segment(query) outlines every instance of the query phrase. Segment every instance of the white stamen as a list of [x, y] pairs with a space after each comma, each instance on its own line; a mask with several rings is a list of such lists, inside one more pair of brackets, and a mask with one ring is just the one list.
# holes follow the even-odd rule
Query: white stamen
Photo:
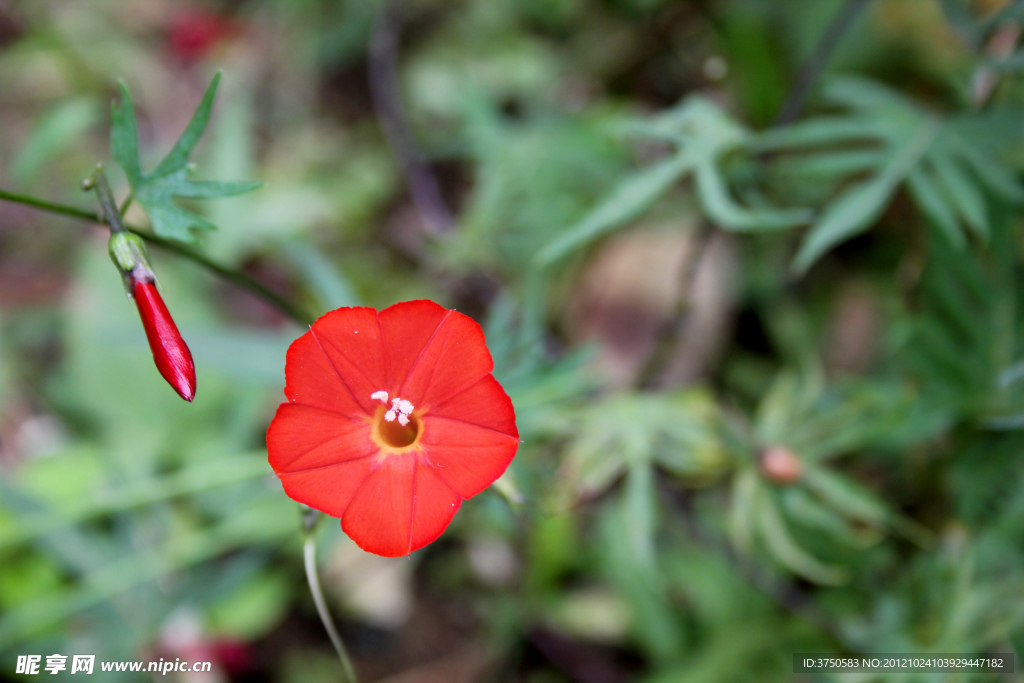
[[[396, 397], [391, 400], [391, 408], [385, 413], [384, 417], [385, 421], [390, 422], [397, 420], [402, 427], [407, 426], [410, 422], [409, 415], [413, 412], [414, 408], [413, 404], [406, 400]], [[388, 395], [386, 391], [378, 391], [371, 394], [371, 399], [380, 400], [387, 405]]]

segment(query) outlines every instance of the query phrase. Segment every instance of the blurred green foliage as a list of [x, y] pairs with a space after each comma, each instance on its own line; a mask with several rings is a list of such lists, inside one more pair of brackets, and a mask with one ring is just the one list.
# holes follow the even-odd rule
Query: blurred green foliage
[[156, 235], [185, 242], [195, 241], [191, 229], [216, 229], [215, 225], [195, 214], [185, 211], [172, 201], [172, 197], [193, 198], [209, 198], [230, 196], [244, 193], [258, 188], [260, 183], [251, 182], [195, 181], [189, 178], [189, 157], [207, 125], [221, 76], [219, 71], [213, 78], [194, 114], [174, 146], [152, 171], [144, 172], [139, 159], [137, 122], [129, 90], [123, 82], [119, 83], [121, 102], [113, 105], [111, 117], [111, 153], [127, 177], [131, 191], [130, 198], [144, 208]]
[[[398, 4], [313, 0], [22, 2], [0, 3], [0, 188], [88, 208], [77, 182], [100, 160], [113, 169], [107, 102], [115, 98], [113, 154], [128, 176], [112, 175], [120, 200], [135, 192], [126, 219], [178, 239], [203, 226], [198, 249], [316, 311], [429, 297], [481, 320], [500, 380], [513, 399], [523, 444], [506, 476], [465, 506], [441, 539], [406, 560], [365, 556], [330, 523], [318, 535], [324, 585], [364, 680], [663, 682], [793, 681], [792, 652], [1019, 653], [1024, 646], [1024, 333], [1021, 325], [1024, 140], [1020, 1], [874, 0], [844, 28], [795, 123], [772, 125], [843, 0], [795, 4], [755, 0], [411, 0]], [[165, 297], [197, 362], [198, 398], [188, 406], [163, 384], [97, 229], [0, 201], [0, 679], [13, 679], [16, 654], [95, 653], [100, 660], [211, 659], [226, 680], [332, 681], [338, 672], [302, 578], [299, 512], [269, 473], [263, 435], [281, 395], [285, 349], [303, 330], [262, 301], [169, 252], [152, 251]], [[197, 204], [188, 197], [232, 194], [249, 184], [208, 185], [185, 179], [261, 178], [259, 192]], [[950, 681], [944, 674], [870, 674], [860, 681]], [[452, 226], [430, 227], [430, 211], [454, 215]], [[215, 105], [209, 79], [220, 68], [224, 80]], [[998, 680], [988, 675], [956, 674], [956, 681]], [[797, 680], [847, 680], [835, 674], [805, 675]]]

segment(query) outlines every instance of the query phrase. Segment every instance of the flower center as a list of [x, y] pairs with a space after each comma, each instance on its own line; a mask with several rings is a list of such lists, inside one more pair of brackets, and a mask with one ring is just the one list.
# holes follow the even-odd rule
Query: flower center
[[[378, 410], [376, 421], [376, 432], [382, 442], [388, 446], [395, 448], [404, 448], [414, 443], [419, 435], [420, 427], [420, 421], [413, 413], [414, 407], [410, 402], [396, 397], [391, 400], [390, 407], [385, 411]], [[387, 391], [378, 391], [371, 394], [371, 399], [380, 401], [387, 407], [389, 397]]]

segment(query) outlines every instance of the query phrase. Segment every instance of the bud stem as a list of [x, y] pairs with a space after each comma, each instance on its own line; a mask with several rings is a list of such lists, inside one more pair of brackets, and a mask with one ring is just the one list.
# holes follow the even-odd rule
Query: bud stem
[[83, 184], [83, 190], [93, 189], [96, 193], [101, 207], [101, 214], [113, 233], [128, 232], [122, 220], [122, 214], [118, 209], [101, 163], [96, 168], [91, 175]]

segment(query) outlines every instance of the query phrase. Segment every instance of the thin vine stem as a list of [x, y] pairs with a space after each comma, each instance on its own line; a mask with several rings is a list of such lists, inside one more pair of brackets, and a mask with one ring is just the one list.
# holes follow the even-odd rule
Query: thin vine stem
[[90, 211], [52, 202], [32, 196], [0, 189], [0, 200], [32, 207], [52, 213], [80, 219], [95, 223], [105, 223], [100, 216]]
[[81, 186], [84, 191], [95, 190], [101, 207], [101, 214], [108, 224], [112, 233], [127, 232], [122, 219], [122, 213], [118, 208], [102, 165], [98, 163], [96, 168], [91, 176], [83, 180]]
[[788, 95], [773, 123], [773, 127], [784, 127], [795, 121], [801, 112], [809, 97], [815, 84], [823, 72], [842, 39], [871, 0], [846, 0], [836, 12], [820, 37], [812, 53], [804, 63], [799, 72], [794, 86]]
[[304, 514], [303, 518], [304, 532], [304, 560], [306, 576], [318, 614], [342, 665], [343, 673], [343, 683], [357, 683], [357, 678], [354, 667], [330, 614], [320, 583], [316, 565], [315, 544], [315, 532], [322, 515], [319, 511], [303, 506]]
[[709, 222], [704, 219], [695, 231], [691, 250], [686, 253], [684, 263], [679, 274], [672, 310], [657, 332], [654, 347], [648, 356], [637, 376], [635, 386], [640, 389], [654, 389], [662, 379], [662, 375], [675, 355], [679, 342], [691, 317], [694, 295], [693, 291], [697, 273], [713, 234], [713, 228]]
[[455, 220], [442, 195], [438, 180], [417, 143], [402, 100], [399, 85], [398, 50], [401, 3], [385, 0], [380, 5], [370, 44], [368, 68], [372, 102], [386, 139], [404, 174], [411, 198], [428, 231], [435, 235], [444, 234], [454, 228]]
[[[310, 325], [314, 318], [306, 311], [267, 287], [262, 283], [240, 271], [215, 262], [199, 252], [178, 242], [158, 236], [142, 228], [126, 224], [125, 229], [141, 237], [151, 244], [199, 264], [222, 279], [251, 292], [302, 326]], [[96, 213], [71, 206], [49, 201], [33, 196], [0, 189], [0, 200], [31, 207], [55, 214], [83, 220], [91, 223], [104, 224], [106, 221]]]

